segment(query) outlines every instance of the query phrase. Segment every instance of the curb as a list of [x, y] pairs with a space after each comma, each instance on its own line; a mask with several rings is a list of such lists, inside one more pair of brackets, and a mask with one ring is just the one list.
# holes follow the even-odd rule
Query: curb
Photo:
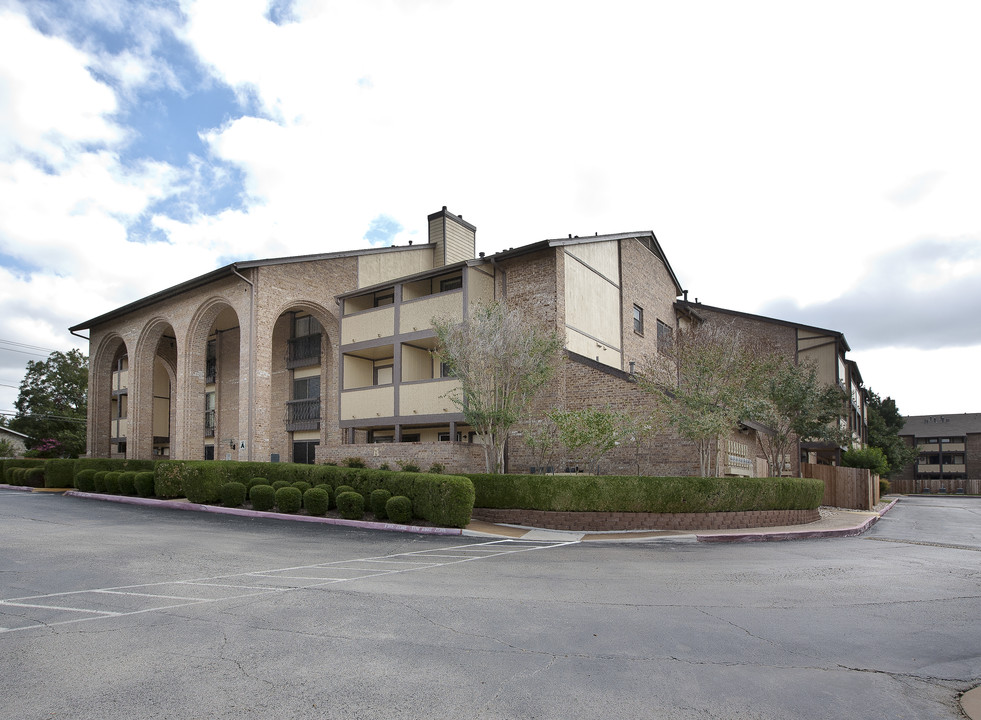
[[166, 509], [193, 511], [216, 514], [255, 518], [266, 518], [351, 527], [392, 532], [404, 532], [429, 535], [460, 536], [463, 531], [458, 528], [449, 528], [427, 527], [320, 517], [257, 511], [166, 500], [128, 496], [107, 495], [71, 490], [63, 494], [66, 496], [135, 505], [168, 508]]

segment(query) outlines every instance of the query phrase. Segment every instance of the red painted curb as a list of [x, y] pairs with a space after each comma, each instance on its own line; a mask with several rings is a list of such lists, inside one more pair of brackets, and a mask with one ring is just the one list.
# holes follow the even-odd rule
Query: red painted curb
[[352, 527], [393, 532], [403, 532], [432, 535], [462, 535], [462, 530], [457, 528], [427, 527], [351, 520], [257, 511], [235, 508], [229, 508], [184, 502], [127, 496], [106, 495], [72, 490], [63, 494], [67, 496], [136, 505], [162, 507], [170, 509], [194, 511], [216, 514], [234, 515], [243, 517], [266, 518]]

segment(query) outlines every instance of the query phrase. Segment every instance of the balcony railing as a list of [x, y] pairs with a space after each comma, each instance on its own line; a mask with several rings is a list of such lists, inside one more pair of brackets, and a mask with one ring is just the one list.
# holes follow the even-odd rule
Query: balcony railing
[[215, 437], [216, 419], [216, 413], [213, 409], [209, 411], [205, 411], [204, 435], [207, 437]]
[[287, 340], [287, 369], [320, 364], [321, 356], [321, 333]]
[[320, 397], [316, 398], [288, 401], [286, 407], [286, 431], [318, 430], [320, 426]]
[[216, 358], [206, 359], [206, 365], [205, 380], [206, 384], [212, 384], [216, 382], [217, 372], [217, 362]]

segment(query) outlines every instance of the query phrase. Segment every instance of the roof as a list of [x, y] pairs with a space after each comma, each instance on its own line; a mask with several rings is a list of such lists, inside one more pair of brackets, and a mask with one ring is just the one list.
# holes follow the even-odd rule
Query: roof
[[907, 416], [904, 428], [899, 434], [908, 436], [921, 437], [962, 436], [970, 434], [981, 433], [981, 413], [962, 413], [964, 414]]
[[90, 328], [175, 296], [179, 294], [236, 274], [240, 271], [259, 267], [361, 256], [413, 249], [434, 247], [429, 242], [412, 246], [395, 246], [329, 253], [324, 253], [235, 262], [150, 295], [69, 328], [69, 332]]
[[683, 312], [692, 314], [698, 317], [697, 311], [701, 309], [757, 320], [788, 327], [816, 332], [836, 337], [842, 344], [846, 352], [851, 350], [842, 332], [769, 317], [747, 313], [719, 307], [706, 305], [682, 300], [675, 302], [675, 309]]
[[15, 431], [8, 427], [0, 426], [0, 432], [11, 434], [25, 439], [30, 439], [30, 436], [26, 435], [26, 434]]

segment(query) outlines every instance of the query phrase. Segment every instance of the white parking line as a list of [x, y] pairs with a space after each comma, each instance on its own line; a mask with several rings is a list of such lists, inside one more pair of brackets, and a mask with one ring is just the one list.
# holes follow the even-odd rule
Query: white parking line
[[[91, 617], [47, 620], [39, 618], [24, 618], [33, 624], [16, 627], [0, 627], [0, 634], [17, 631], [70, 624], [113, 617], [122, 617], [222, 601], [258, 597], [272, 593], [324, 587], [329, 585], [414, 572], [479, 560], [485, 560], [523, 552], [555, 548], [576, 543], [571, 541], [553, 543], [539, 542], [532, 543], [506, 539], [428, 550], [424, 550], [314, 564], [199, 578], [165, 581], [135, 585], [68, 591], [0, 600], [0, 612], [4, 606], [67, 613], [83, 613]], [[152, 600], [173, 600], [184, 601], [173, 604], [120, 611], [99, 610], [89, 607], [70, 607], [32, 602], [47, 599], [76, 597], [87, 593]], [[189, 587], [203, 587], [254, 591], [208, 598], [198, 598], [141, 591], [182, 585]], [[233, 582], [236, 577], [244, 580], [262, 578], [296, 583], [283, 586], [238, 585]], [[305, 572], [356, 572], [362, 574], [343, 577], [329, 577], [301, 574]], [[349, 566], [359, 563], [386, 563], [393, 567], [375, 569]], [[441, 558], [442, 562], [431, 562], [435, 558]]]

